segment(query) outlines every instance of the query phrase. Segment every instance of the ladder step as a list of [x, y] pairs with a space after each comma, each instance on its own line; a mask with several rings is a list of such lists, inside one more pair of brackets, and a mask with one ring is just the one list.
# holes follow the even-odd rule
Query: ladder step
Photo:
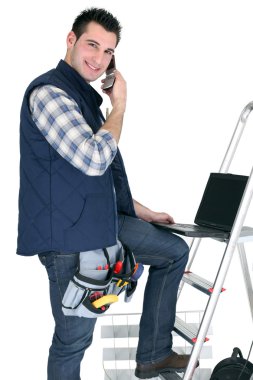
[[[197, 367], [199, 368], [194, 372], [192, 379], [193, 380], [209, 380], [211, 376], [212, 370], [213, 369], [205, 368], [201, 368]], [[159, 374], [158, 380], [182, 380], [184, 376], [184, 372], [179, 374], [175, 372], [174, 373], [164, 372], [166, 373]]]
[[[197, 327], [191, 324], [188, 324], [178, 317], [176, 317], [174, 328], [174, 331], [183, 338], [191, 344], [192, 344], [196, 343], [197, 339], [198, 329]], [[206, 337], [204, 341], [205, 342], [209, 340], [207, 337]]]
[[[196, 288], [206, 294], [210, 296], [212, 294], [213, 290], [213, 284], [209, 281], [195, 274], [190, 271], [186, 271], [183, 277], [183, 281]], [[221, 292], [225, 291], [225, 288], [222, 288]]]
[[182, 380], [182, 377], [178, 374], [175, 372], [165, 372], [161, 374], [159, 374], [159, 379], [164, 380]]

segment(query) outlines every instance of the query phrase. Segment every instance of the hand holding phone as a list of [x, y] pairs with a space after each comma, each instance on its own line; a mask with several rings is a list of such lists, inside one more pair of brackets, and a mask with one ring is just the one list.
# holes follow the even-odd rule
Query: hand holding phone
[[104, 90], [109, 90], [113, 87], [115, 80], [114, 70], [116, 69], [115, 58], [115, 56], [113, 55], [110, 62], [108, 67], [106, 71], [106, 77], [104, 80], [104, 82], [101, 88]]

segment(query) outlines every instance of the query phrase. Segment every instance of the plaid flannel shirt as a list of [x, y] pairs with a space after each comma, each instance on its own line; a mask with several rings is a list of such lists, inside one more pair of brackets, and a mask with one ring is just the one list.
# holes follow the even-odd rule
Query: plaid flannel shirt
[[104, 173], [115, 157], [117, 150], [117, 144], [111, 133], [102, 128], [95, 134], [85, 120], [76, 102], [64, 91], [52, 85], [46, 85], [37, 88], [33, 91], [30, 97], [30, 108], [33, 120], [48, 142], [60, 155], [74, 166], [89, 176], [100, 176]]

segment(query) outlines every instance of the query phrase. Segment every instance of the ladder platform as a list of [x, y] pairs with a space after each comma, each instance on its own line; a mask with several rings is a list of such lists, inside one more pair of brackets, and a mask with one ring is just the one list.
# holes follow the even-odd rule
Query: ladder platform
[[[183, 277], [183, 281], [187, 283], [197, 289], [210, 296], [212, 294], [213, 290], [213, 284], [209, 281], [195, 274], [190, 271], [186, 271]], [[221, 292], [225, 291], [225, 288], [223, 288], [222, 287]]]
[[[190, 343], [191, 345], [195, 344], [197, 340], [198, 329], [196, 326], [187, 323], [178, 317], [176, 317], [174, 328], [173, 330], [180, 336]], [[204, 342], [208, 341], [209, 339], [206, 337], [204, 340]]]
[[244, 241], [248, 241], [253, 240], [253, 228], [248, 226], [243, 226], [241, 230], [240, 235], [238, 242], [240, 243], [240, 240]]
[[[238, 244], [242, 243], [246, 243], [252, 241], [253, 241], [253, 227], [245, 226], [243, 226], [240, 233], [239, 237], [237, 241]], [[219, 238], [215, 238], [213, 239], [219, 241], [224, 242], [224, 239]], [[225, 241], [226, 243], [228, 239], [226, 239]]]

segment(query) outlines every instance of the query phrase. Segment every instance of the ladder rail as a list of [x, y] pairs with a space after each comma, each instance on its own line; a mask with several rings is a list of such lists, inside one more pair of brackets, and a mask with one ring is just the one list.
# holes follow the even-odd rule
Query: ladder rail
[[186, 267], [186, 271], [190, 271], [192, 265], [200, 245], [202, 239], [200, 238], [194, 238], [191, 243], [190, 249], [191, 253], [191, 256], [188, 262]]
[[[237, 245], [240, 234], [253, 194], [253, 166], [240, 204], [226, 248], [224, 252], [218, 272], [213, 287], [213, 292], [208, 301], [197, 336], [197, 340], [193, 348], [189, 362], [183, 377], [183, 380], [189, 380], [192, 378], [207, 332], [225, 280], [235, 249]], [[249, 116], [253, 108], [253, 102], [249, 102], [241, 113], [233, 135], [226, 153], [221, 166], [220, 172], [226, 173], [229, 169], [231, 163], [235, 154]], [[196, 249], [194, 252], [194, 258], [196, 255]], [[192, 259], [190, 265], [192, 265]]]
[[253, 322], [253, 290], [251, 278], [248, 265], [245, 249], [243, 243], [240, 243], [236, 245], [238, 250], [241, 263], [241, 266], [243, 271], [243, 275], [245, 283], [250, 308], [252, 319]]
[[[190, 249], [190, 257], [186, 267], [185, 272], [190, 271], [191, 267], [192, 264], [194, 260], [200, 244], [201, 242], [201, 238], [193, 238], [191, 242]], [[183, 288], [185, 284], [182, 280], [178, 291], [177, 298], [178, 300], [182, 292]]]
[[247, 104], [242, 111], [239, 118], [235, 129], [228, 147], [221, 165], [219, 172], [224, 173], [228, 172], [231, 163], [233, 159], [239, 143], [242, 135], [244, 131], [248, 118], [250, 114], [253, 109], [253, 101]]

